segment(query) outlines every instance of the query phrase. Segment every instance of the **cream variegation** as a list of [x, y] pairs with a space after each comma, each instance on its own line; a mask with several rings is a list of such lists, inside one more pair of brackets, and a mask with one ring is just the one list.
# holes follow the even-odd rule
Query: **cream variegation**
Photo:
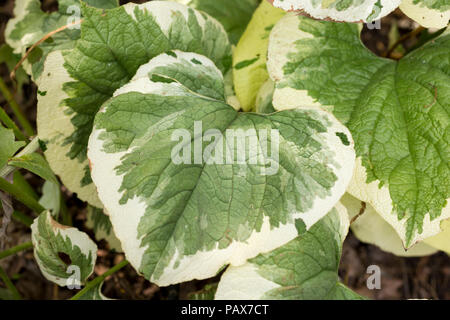
[[[327, 112], [315, 109], [288, 111], [265, 116], [249, 113], [238, 113], [225, 102], [223, 76], [211, 60], [197, 54], [172, 51], [155, 58], [140, 68], [131, 82], [118, 90], [97, 116], [95, 128], [90, 138], [88, 156], [92, 166], [92, 176], [127, 258], [136, 269], [153, 282], [163, 285], [211, 277], [227, 264], [239, 265], [262, 252], [268, 252], [288, 242], [297, 236], [294, 220], [300, 218], [308, 229], [332, 208], [344, 192], [353, 168], [354, 156], [351, 137], [346, 129]], [[176, 144], [170, 137], [171, 133], [179, 129], [193, 130], [194, 121], [203, 121], [204, 131], [215, 128], [221, 131], [256, 128], [277, 128], [281, 134], [280, 169], [274, 176], [261, 176], [260, 165], [216, 164], [205, 165], [185, 164], [178, 165], [172, 162], [171, 151]], [[122, 137], [115, 133], [117, 126], [134, 132], [132, 136]], [[276, 200], [278, 192], [286, 194], [281, 202]], [[270, 216], [269, 206], [280, 216]], [[295, 127], [304, 127], [295, 133], [288, 133]], [[133, 178], [136, 174], [140, 177], [137, 186]], [[302, 134], [311, 135], [309, 139], [301, 139]], [[293, 165], [301, 167], [291, 172]], [[144, 161], [141, 152], [147, 153]], [[135, 121], [124, 120], [130, 116]]]
[[360, 39], [360, 27], [353, 24], [339, 24], [323, 21], [316, 21], [290, 13], [276, 25], [270, 37], [268, 67], [270, 76], [276, 83], [273, 104], [276, 110], [290, 109], [297, 103], [304, 108], [319, 107], [329, 110], [351, 130], [354, 139], [358, 158], [358, 164], [349, 193], [372, 206], [397, 232], [407, 248], [440, 232], [440, 222], [449, 218], [450, 179], [448, 138], [450, 89], [450, 77], [446, 71], [449, 65], [448, 50], [450, 35], [448, 31], [397, 61], [377, 57], [364, 46]]
[[339, 282], [338, 271], [343, 242], [348, 232], [349, 224], [348, 214], [345, 207], [338, 203], [329, 214], [307, 231], [303, 231], [297, 238], [277, 249], [250, 259], [245, 265], [234, 267], [229, 267], [222, 276], [214, 299], [225, 300], [262, 300], [266, 299], [311, 300], [325, 299], [330, 300], [363, 299]]
[[81, 286], [93, 272], [97, 254], [97, 245], [84, 233], [75, 228], [61, 225], [54, 220], [48, 210], [39, 215], [34, 221], [31, 227], [32, 233], [32, 239], [34, 250], [34, 255], [42, 273], [49, 280], [60, 286]]

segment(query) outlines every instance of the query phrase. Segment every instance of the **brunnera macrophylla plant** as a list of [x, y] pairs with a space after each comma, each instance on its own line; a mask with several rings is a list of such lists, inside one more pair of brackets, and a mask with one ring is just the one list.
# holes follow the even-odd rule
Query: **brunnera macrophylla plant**
[[[65, 186], [88, 204], [88, 227], [93, 229], [97, 240], [106, 239], [114, 251], [124, 252], [128, 261], [145, 278], [161, 286], [192, 280], [210, 278], [227, 268], [217, 288], [216, 299], [361, 299], [339, 281], [338, 270], [342, 246], [350, 226], [358, 238], [395, 254], [411, 256], [429, 255], [439, 250], [449, 252], [450, 184], [449, 114], [450, 108], [450, 33], [446, 31], [398, 61], [377, 57], [361, 44], [359, 24], [315, 20], [288, 11], [302, 10], [315, 18], [350, 22], [378, 20], [398, 7], [425, 26], [447, 27], [450, 6], [444, 1], [319, 1], [195, 0], [157, 1], [119, 6], [117, 2], [60, 0], [58, 12], [43, 13], [37, 0], [16, 1], [15, 18], [8, 23], [6, 38], [13, 51], [20, 54], [51, 31], [61, 29], [27, 56], [25, 68], [38, 86], [37, 130], [49, 165], [39, 155], [13, 158], [22, 143], [15, 140], [12, 131], [1, 128], [0, 163], [29, 169], [55, 185], [47, 184], [48, 193], [53, 195], [58, 175]], [[46, 210], [32, 224], [32, 237], [36, 259], [45, 277], [61, 286], [73, 284], [75, 272], [78, 285], [83, 285], [92, 272], [96, 257], [96, 245], [83, 231], [57, 223], [59, 207], [55, 197], [45, 197]], [[103, 299], [100, 281], [78, 296], [84, 299]], [[67, 258], [74, 269], [68, 270]]]

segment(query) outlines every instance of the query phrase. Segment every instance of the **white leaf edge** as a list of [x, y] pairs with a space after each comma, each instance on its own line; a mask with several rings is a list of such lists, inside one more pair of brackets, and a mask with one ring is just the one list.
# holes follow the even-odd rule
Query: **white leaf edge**
[[45, 62], [41, 77], [36, 81], [40, 92], [47, 92], [44, 96], [38, 94], [37, 119], [37, 128], [39, 139], [48, 142], [46, 146], [45, 156], [53, 172], [59, 176], [66, 187], [71, 191], [77, 194], [80, 199], [96, 207], [100, 208], [104, 207], [98, 198], [96, 189], [93, 183], [87, 186], [82, 186], [81, 181], [85, 174], [85, 167], [89, 165], [87, 160], [81, 162], [77, 159], [70, 159], [67, 155], [72, 147], [69, 145], [63, 145], [66, 139], [74, 132], [75, 128], [71, 122], [71, 115], [67, 114], [69, 107], [61, 105], [61, 102], [68, 97], [67, 93], [63, 90], [63, 84], [68, 82], [75, 81], [63, 66], [64, 62], [62, 51], [54, 51], [49, 54]]
[[[367, 175], [365, 169], [361, 163], [361, 158], [358, 158], [356, 164], [352, 180], [347, 191], [355, 197], [371, 205], [397, 232], [406, 247], [406, 219], [399, 221], [396, 214], [393, 211], [393, 204], [389, 192], [388, 186], [384, 185], [381, 189], [377, 187], [381, 181], [375, 181], [369, 184], [365, 183]], [[275, 25], [270, 36], [268, 60], [267, 64], [270, 77], [274, 82], [278, 82], [284, 78], [283, 66], [288, 62], [288, 55], [293, 52], [296, 52], [296, 41], [301, 38], [306, 39], [314, 36], [293, 27], [298, 25], [298, 16], [294, 13], [289, 13]], [[274, 93], [273, 104], [277, 111], [294, 108], [296, 104], [306, 108], [316, 107], [330, 111], [334, 110], [332, 106], [323, 106], [308, 95], [307, 90], [298, 90], [291, 88], [276, 88]], [[435, 235], [441, 231], [440, 226], [441, 221], [450, 218], [450, 198], [447, 205], [443, 210], [441, 216], [431, 222], [428, 214], [423, 222], [424, 232], [420, 235], [416, 230], [410, 247], [418, 242]]]
[[[406, 242], [406, 233], [407, 219], [399, 220], [397, 215], [394, 211], [393, 206], [393, 202], [390, 196], [389, 188], [387, 184], [384, 184], [381, 188], [379, 187], [380, 181], [378, 180], [367, 183], [367, 172], [363, 165], [362, 166], [361, 158], [357, 158], [355, 170], [350, 184], [348, 187], [347, 192], [356, 198], [367, 203], [374, 208], [375, 211], [379, 213], [382, 218], [393, 227], [402, 241], [405, 248], [407, 247]], [[441, 232], [441, 222], [450, 218], [450, 199], [448, 199], [446, 207], [442, 209], [441, 216], [431, 221], [430, 218], [430, 213], [426, 215], [423, 221], [423, 231], [420, 235], [417, 230], [416, 230], [411, 240], [411, 247], [419, 242], [436, 235]]]
[[[109, 214], [117, 236], [120, 240], [128, 261], [139, 271], [143, 255], [147, 247], [142, 246], [137, 231], [140, 220], [144, 215], [146, 210], [145, 199], [133, 198], [123, 205], [119, 204], [119, 199], [123, 196], [118, 191], [122, 183], [123, 177], [112, 174], [117, 166], [121, 164], [121, 158], [133, 150], [114, 154], [108, 154], [103, 151], [103, 141], [98, 137], [105, 131], [94, 128], [89, 140], [88, 157], [92, 165], [91, 170], [92, 177], [98, 189], [99, 195]], [[283, 225], [278, 228], [271, 229], [268, 216], [263, 222], [260, 232], [255, 232], [244, 242], [234, 242], [226, 248], [199, 252], [193, 255], [183, 257], [175, 268], [175, 262], [179, 259], [177, 251], [159, 279], [149, 279], [160, 286], [164, 286], [196, 279], [205, 279], [213, 276], [226, 264], [241, 265], [245, 263], [247, 259], [254, 257], [261, 253], [270, 251], [288, 242], [297, 236], [297, 231], [294, 224]], [[346, 147], [343, 152], [336, 154], [335, 162], [342, 166], [340, 170], [333, 167], [338, 180], [330, 191], [331, 196], [321, 199], [316, 199], [311, 209], [306, 212], [294, 215], [294, 219], [302, 219], [308, 229], [329, 212], [344, 193], [352, 175], [354, 164], [355, 154], [350, 132], [328, 112], [318, 109], [313, 110], [323, 114], [333, 123], [323, 135], [329, 145], [342, 145], [342, 142], [335, 132], [344, 132], [350, 140], [350, 147]], [[178, 61], [173, 57], [163, 53], [140, 68], [131, 82], [116, 91], [114, 96], [130, 92], [153, 93], [169, 92], [173, 95], [186, 95], [185, 91], [177, 84], [165, 85], [151, 82], [148, 77], [149, 71], [157, 66], [166, 65], [172, 61]], [[183, 58], [189, 61], [194, 58], [201, 61], [203, 65], [215, 68], [217, 73], [221, 74], [212, 61], [203, 56], [193, 53], [174, 51], [179, 58]], [[122, 212], [134, 213], [125, 215]], [[324, 212], [318, 216], [317, 212]]]
[[[316, 19], [324, 19], [329, 18], [336, 21], [345, 22], [367, 22], [366, 20], [371, 14], [375, 5], [379, 0], [362, 0], [360, 5], [352, 5], [349, 9], [342, 11], [332, 8], [322, 8], [320, 2], [324, 2], [325, 0], [318, 1], [310, 0], [274, 0], [273, 5], [286, 11], [299, 10], [303, 10]], [[396, 9], [402, 0], [381, 0], [382, 9], [378, 16], [374, 20], [380, 19]], [[317, 5], [314, 5], [313, 2], [317, 2]]]
[[[51, 224], [55, 235], [59, 233], [64, 239], [70, 238], [73, 247], [75, 246], [79, 247], [83, 255], [87, 256], [91, 255], [92, 259], [92, 269], [89, 275], [94, 271], [95, 262], [97, 257], [97, 245], [91, 240], [87, 234], [73, 227], [68, 227], [60, 224], [53, 220], [49, 211], [45, 211], [40, 214], [46, 214], [47, 216], [48, 223]], [[42, 273], [46, 279], [62, 287], [68, 285], [67, 280], [71, 276], [69, 273], [67, 278], [61, 278], [53, 276], [48, 272], [45, 264], [40, 260], [38, 255], [34, 254], [37, 263]], [[36, 249], [40, 244], [36, 237], [39, 231], [38, 230], [39, 217], [37, 217], [31, 226], [33, 247]]]
[[[263, 297], [265, 293], [274, 289], [281, 288], [281, 285], [262, 277], [257, 270], [257, 266], [249, 262], [240, 266], [229, 266], [221, 278], [215, 296], [215, 300], [259, 300]], [[349, 217], [346, 209], [339, 201], [334, 207], [338, 213], [340, 220], [340, 235], [342, 243], [348, 234], [349, 226]]]
[[370, 204], [366, 204], [365, 210], [361, 212], [363, 208], [362, 204], [363, 202], [355, 198], [349, 194], [345, 194], [340, 201], [347, 209], [350, 220], [355, 219], [350, 228], [355, 236], [362, 242], [374, 245], [385, 251], [401, 257], [418, 257], [431, 255], [437, 252], [438, 250], [422, 242], [405, 251], [402, 241], [393, 227], [384, 220], [373, 208]]
[[409, 17], [417, 22], [424, 27], [429, 28], [438, 28], [440, 29], [445, 27], [448, 25], [450, 18], [450, 10], [444, 11], [443, 12], [434, 9], [430, 9], [423, 5], [419, 4], [414, 4], [412, 0], [403, 0], [400, 5], [400, 9]]

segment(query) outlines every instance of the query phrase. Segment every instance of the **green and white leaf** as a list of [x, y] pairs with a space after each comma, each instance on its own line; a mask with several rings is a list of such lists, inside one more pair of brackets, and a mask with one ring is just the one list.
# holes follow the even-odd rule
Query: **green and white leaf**
[[87, 202], [92, 205], [101, 208], [103, 205], [98, 198], [96, 189], [93, 184], [86, 184], [82, 182], [85, 176], [85, 168], [89, 168], [87, 159], [81, 162], [77, 159], [73, 159], [67, 156], [72, 146], [65, 144], [66, 139], [75, 133], [75, 128], [71, 121], [72, 116], [69, 109], [64, 103], [65, 99], [69, 97], [63, 90], [63, 84], [74, 81], [63, 67], [64, 59], [61, 51], [55, 51], [49, 54], [45, 62], [43, 74], [37, 82], [41, 94], [38, 94], [37, 121], [37, 128], [39, 139], [43, 141], [46, 145], [45, 156], [53, 172], [59, 176], [62, 182], [68, 189], [77, 194], [80, 199]]
[[285, 245], [268, 253], [262, 254], [250, 260], [244, 265], [236, 267], [229, 267], [223, 275], [214, 298], [221, 300], [316, 300], [323, 299], [328, 300], [363, 299], [339, 282], [338, 271], [342, 250], [342, 245], [348, 233], [349, 223], [347, 212], [339, 202], [334, 209], [310, 229]]
[[11, 158], [8, 162], [8, 165], [19, 168], [25, 169], [39, 176], [43, 179], [51, 182], [57, 185], [60, 185], [56, 177], [52, 171], [49, 165], [42, 155], [35, 153], [30, 153], [32, 154], [27, 154]]
[[59, 184], [60, 183], [56, 184], [50, 181], [46, 181], [43, 186], [42, 191], [42, 196], [39, 200], [39, 204], [40, 204], [46, 209], [50, 211], [53, 218], [58, 219], [61, 207], [61, 193]]
[[427, 28], [443, 28], [447, 26], [449, 22], [450, 18], [450, 2], [447, 0], [402, 0], [400, 8], [405, 14], [416, 21], [423, 26]]
[[398, 7], [402, 0], [273, 0], [273, 5], [287, 11], [298, 10], [302, 10], [317, 19], [324, 19], [328, 18], [336, 21], [353, 22], [369, 22], [380, 19], [387, 15]]
[[19, 149], [25, 145], [25, 143], [21, 141], [16, 141], [15, 136], [13, 130], [4, 128], [0, 123], [0, 169], [4, 167], [7, 164], [9, 159], [14, 156], [14, 155]]
[[92, 130], [93, 119], [103, 103], [111, 97], [114, 91], [126, 83], [133, 77], [140, 65], [147, 63], [153, 57], [163, 52], [176, 48], [206, 54], [225, 72], [231, 64], [231, 47], [226, 33], [221, 25], [214, 19], [178, 3], [163, 1], [153, 1], [140, 5], [128, 4], [119, 8], [104, 11], [82, 5], [84, 20], [81, 26], [81, 37], [75, 49], [52, 55], [52, 61], [46, 64], [46, 69], [39, 83], [39, 89], [42, 93], [39, 98], [38, 111], [38, 132], [40, 137], [50, 144], [46, 156], [51, 166], [68, 188], [95, 207], [102, 207], [92, 182], [86, 157], [88, 138]]
[[244, 111], [255, 110], [255, 105], [256, 97], [260, 88], [269, 77], [266, 66], [267, 58], [267, 50], [269, 42], [269, 34], [275, 23], [281, 19], [284, 15], [284, 11], [273, 7], [266, 1], [262, 1], [261, 4], [255, 12], [248, 26], [233, 53], [233, 81], [236, 94]]
[[[227, 264], [239, 265], [260, 253], [275, 249], [296, 237], [295, 219], [302, 219], [308, 229], [328, 212], [344, 193], [353, 170], [354, 153], [350, 133], [330, 114], [320, 110], [293, 110], [267, 115], [237, 112], [225, 103], [223, 77], [212, 61], [198, 54], [173, 51], [155, 58], [140, 68], [131, 82], [118, 90], [97, 115], [94, 130], [90, 138], [88, 156], [92, 166], [92, 176], [127, 258], [134, 267], [148, 279], [162, 286], [194, 279], [203, 279], [213, 276]], [[184, 128], [192, 137], [195, 121], [202, 121], [202, 131], [212, 143], [202, 140], [197, 131], [192, 141], [215, 151], [205, 154], [205, 164], [176, 164], [172, 160], [172, 152], [190, 140], [178, 143], [170, 137]], [[261, 164], [220, 164], [224, 151], [221, 145], [235, 150], [230, 139], [220, 137], [220, 133], [229, 130], [249, 130], [249, 140], [253, 139], [258, 146], [245, 146], [246, 155], [251, 150]], [[279, 160], [262, 155], [262, 140], [258, 142], [257, 130], [267, 131], [272, 129], [279, 130]], [[275, 172], [268, 176], [271, 164]], [[277, 145], [269, 134], [267, 139]], [[187, 158], [192, 154], [186, 150]]]
[[[45, 211], [38, 216], [34, 221], [31, 227], [35, 258], [45, 278], [55, 283], [60, 286], [77, 283], [72, 281], [78, 281], [80, 285], [84, 283], [88, 277], [92, 274], [97, 256], [97, 245], [84, 233], [75, 228], [61, 225], [53, 220], [49, 211]], [[79, 268], [79, 274], [80, 278], [73, 277], [73, 273], [68, 273], [69, 267]], [[61, 260], [63, 255], [70, 259], [70, 262]]]
[[229, 36], [230, 42], [233, 44], [237, 44], [252, 16], [261, 1], [262, 0], [172, 0], [189, 6], [195, 9], [205, 12], [219, 21], [223, 25]]
[[[14, 53], [22, 55], [25, 54], [26, 50], [46, 35], [51, 32], [59, 28], [74, 22], [78, 18], [74, 14], [80, 11], [80, 0], [58, 0], [58, 12], [47, 13], [41, 10], [41, 2], [38, 0], [16, 0], [14, 10], [14, 18], [9, 20], [5, 32], [5, 41], [14, 49]], [[29, 57], [28, 62], [25, 66], [26, 71], [32, 76], [34, 80], [38, 79], [42, 72], [43, 64], [48, 54], [53, 51], [74, 48], [77, 39], [80, 37], [80, 29], [76, 28], [69, 28], [57, 33], [47, 40], [42, 43]], [[113, 0], [95, 1], [83, 0], [84, 3], [97, 6], [101, 8], [112, 8], [118, 6], [118, 0]]]
[[384, 219], [394, 227], [407, 248], [422, 240], [438, 233], [440, 222], [450, 217], [450, 207], [447, 202], [450, 197], [450, 95], [450, 35], [449, 31], [397, 61], [377, 57], [364, 46], [360, 39], [360, 26], [352, 24], [340, 24], [314, 20], [290, 14], [279, 22], [271, 34], [268, 67], [271, 78], [277, 83], [273, 106], [278, 110], [298, 104], [308, 107], [319, 106], [332, 110], [335, 116], [350, 128], [353, 136], [358, 159], [355, 177], [348, 191], [355, 197], [370, 204]]
[[417, 257], [429, 255], [436, 253], [436, 249], [428, 245], [424, 242], [421, 242], [406, 250], [403, 245], [402, 241], [392, 226], [385, 221], [373, 208], [370, 204], [367, 204], [353, 197], [349, 194], [345, 194], [343, 198], [340, 201], [347, 209], [351, 221], [355, 220], [351, 225], [351, 229], [357, 238], [362, 242], [375, 245], [387, 252], [392, 253], [398, 256], [409, 257]]
[[115, 235], [111, 224], [110, 219], [102, 210], [91, 206], [88, 206], [86, 226], [94, 231], [95, 235], [96, 241], [105, 240], [109, 245], [111, 250], [118, 252], [123, 252], [121, 246], [120, 242]]

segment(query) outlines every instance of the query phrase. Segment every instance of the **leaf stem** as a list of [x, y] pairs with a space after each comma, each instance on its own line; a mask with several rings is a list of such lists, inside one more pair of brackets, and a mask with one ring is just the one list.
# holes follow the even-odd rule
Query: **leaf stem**
[[33, 129], [31, 125], [24, 115], [22, 111], [12, 95], [3, 79], [3, 78], [0, 77], [0, 90], [4, 96], [7, 102], [10, 106], [20, 124], [23, 128], [28, 136], [34, 136], [35, 134]]
[[0, 277], [3, 281], [6, 286], [11, 292], [13, 296], [14, 300], [21, 300], [22, 298], [20, 294], [17, 289], [9, 278], [4, 270], [0, 266]]
[[[25, 155], [33, 153], [39, 149], [39, 139], [40, 138], [36, 137], [23, 149], [14, 157], [21, 157]], [[7, 176], [16, 169], [12, 166], [6, 166], [1, 169], [0, 170], [0, 177], [3, 178]]]
[[25, 135], [24, 135], [16, 124], [8, 115], [3, 108], [4, 107], [0, 107], [0, 121], [3, 122], [6, 127], [13, 130], [15, 135], [17, 139], [23, 141], [27, 141], [27, 139]]
[[421, 33], [425, 28], [421, 26], [417, 28], [399, 38], [389, 49], [383, 56], [389, 58], [396, 48], [405, 41]]
[[0, 252], [0, 260], [15, 254], [21, 251], [29, 249], [33, 247], [32, 242], [26, 242], [22, 244], [21, 244], [6, 250]]
[[87, 283], [86, 286], [70, 299], [71, 300], [78, 300], [87, 292], [97, 285], [98, 285], [102, 282], [108, 277], [118, 271], [130, 263], [126, 260], [123, 260], [123, 261], [119, 263], [110, 269], [100, 276], [96, 277], [95, 279]]
[[8, 193], [14, 197], [19, 201], [31, 209], [38, 213], [45, 211], [45, 208], [39, 204], [39, 202], [24, 192], [19, 188], [13, 184], [10, 183], [3, 178], [0, 177], [0, 190], [1, 190]]
[[14, 211], [12, 217], [12, 218], [28, 227], [30, 227], [33, 222], [33, 219], [22, 212], [18, 211]]

